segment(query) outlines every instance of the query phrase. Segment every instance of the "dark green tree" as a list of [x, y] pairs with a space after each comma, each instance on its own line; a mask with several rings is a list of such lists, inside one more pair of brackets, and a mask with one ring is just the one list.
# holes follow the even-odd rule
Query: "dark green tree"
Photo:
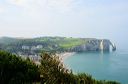
[[20, 84], [27, 83], [31, 83], [39, 79], [39, 73], [38, 68], [35, 64], [30, 61], [21, 59], [21, 58], [17, 56], [7, 52], [1, 51], [0, 52], [0, 84]]

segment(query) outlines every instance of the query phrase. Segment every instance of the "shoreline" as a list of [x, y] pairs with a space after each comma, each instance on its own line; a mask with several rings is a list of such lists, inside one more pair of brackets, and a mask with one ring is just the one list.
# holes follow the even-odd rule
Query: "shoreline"
[[65, 61], [65, 60], [69, 58], [69, 57], [74, 55], [76, 52], [64, 52], [62, 53], [56, 54], [59, 58], [60, 62], [63, 64], [64, 68], [69, 69], [67, 70], [71, 70], [71, 68], [63, 62]]
[[77, 52], [65, 52], [63, 53], [62, 53], [56, 55], [60, 57], [59, 58], [62, 63], [68, 58], [76, 53]]

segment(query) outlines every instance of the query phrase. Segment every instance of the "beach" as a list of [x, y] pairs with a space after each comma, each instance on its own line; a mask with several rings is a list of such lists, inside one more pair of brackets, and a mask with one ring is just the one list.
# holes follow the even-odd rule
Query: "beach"
[[65, 68], [70, 70], [71, 68], [67, 65], [64, 64], [64, 61], [70, 57], [71, 56], [75, 54], [77, 52], [64, 52], [62, 53], [56, 54], [59, 58], [62, 64], [63, 63], [63, 65]]
[[61, 62], [63, 62], [69, 57], [75, 54], [75, 52], [63, 52], [65, 53], [56, 54], [58, 55]]

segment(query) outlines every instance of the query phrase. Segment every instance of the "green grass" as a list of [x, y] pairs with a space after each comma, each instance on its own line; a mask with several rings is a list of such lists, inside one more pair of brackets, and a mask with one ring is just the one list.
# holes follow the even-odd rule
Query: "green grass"
[[64, 40], [60, 42], [60, 47], [65, 48], [69, 48], [74, 47], [79, 45], [87, 43], [86, 42], [86, 41], [81, 39], [75, 38], [65, 38]]

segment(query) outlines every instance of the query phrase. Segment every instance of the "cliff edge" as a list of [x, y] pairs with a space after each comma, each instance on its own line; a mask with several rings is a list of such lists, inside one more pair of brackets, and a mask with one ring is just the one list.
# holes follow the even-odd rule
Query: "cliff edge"
[[70, 51], [80, 52], [83, 51], [81, 52], [88, 51], [112, 51], [110, 50], [115, 51], [116, 49], [116, 45], [111, 42], [110, 40], [104, 39], [98, 40], [100, 39], [93, 39], [95, 40], [90, 40], [88, 41], [84, 44], [71, 48]]

